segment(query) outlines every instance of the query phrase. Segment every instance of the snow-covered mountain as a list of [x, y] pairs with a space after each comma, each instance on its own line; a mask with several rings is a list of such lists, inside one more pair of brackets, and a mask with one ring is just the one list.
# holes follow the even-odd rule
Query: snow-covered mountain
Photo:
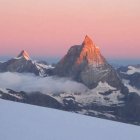
[[[105, 83], [100, 83], [97, 88], [88, 91], [84, 93], [60, 92], [62, 93], [52, 94], [43, 94], [40, 92], [34, 91], [36, 92], [27, 93], [23, 91], [19, 92], [13, 90], [0, 88], [0, 98], [3, 99], [19, 102], [30, 104], [47, 107], [63, 110], [73, 112], [80, 114], [107, 119], [117, 121], [133, 124], [140, 125], [140, 95], [139, 95], [135, 93], [131, 93], [123, 95], [118, 91], [114, 89]], [[113, 91], [109, 90], [112, 89]]]
[[18, 56], [13, 58], [10, 60], [6, 62], [0, 63], [0, 72], [8, 72], [6, 71], [12, 72], [27, 73], [33, 73], [37, 75], [43, 76], [50, 75], [52, 72], [53, 67], [50, 65], [46, 65], [41, 63], [37, 63], [30, 58], [26, 51], [23, 50]]
[[139, 140], [140, 136], [140, 127], [139, 127], [132, 125], [121, 123], [105, 120], [96, 118], [92, 118], [87, 116], [79, 115], [72, 113], [61, 111], [53, 109], [45, 108], [29, 105], [7, 101], [1, 100], [0, 98], [0, 127], [0, 139], [3, 140], [94, 140], [92, 139], [99, 140]]
[[133, 90], [133, 92], [137, 91], [135, 92], [140, 93], [139, 89], [140, 91], [140, 64], [136, 64], [138, 65], [131, 65], [118, 68], [117, 71], [120, 76], [123, 80], [125, 84], [129, 89], [132, 93]]
[[[53, 82], [49, 84], [45, 84], [45, 87], [48, 86], [47, 90], [42, 90], [44, 83], [41, 83], [42, 87], [37, 90], [32, 89], [30, 94], [26, 92], [23, 87], [22, 91], [14, 89], [7, 89], [10, 87], [4, 87], [5, 89], [0, 88], [0, 98], [15, 101], [31, 104], [48, 107], [64, 110], [86, 115], [99, 117], [122, 122], [140, 125], [140, 94], [136, 91], [132, 91], [129, 86], [124, 83], [120, 77], [119, 78], [120, 73], [128, 77], [129, 74], [138, 74], [139, 70], [138, 66], [134, 68], [124, 69], [127, 71], [121, 71], [118, 75], [116, 70], [109, 64], [101, 54], [99, 48], [92, 41], [87, 35], [84, 41], [81, 45], [72, 46], [68, 52], [56, 66], [55, 68], [42, 61], [38, 63], [32, 61], [27, 52], [23, 51], [16, 57], [6, 62], [0, 63], [0, 72], [8, 72], [6, 71], [24, 73], [26, 72], [33, 73], [44, 77], [38, 77], [42, 79], [46, 76], [52, 75]], [[72, 91], [69, 87], [69, 90], [65, 91], [59, 90], [60, 86], [59, 81], [55, 84], [53, 83], [57, 80], [58, 81], [63, 77], [68, 77], [75, 83], [79, 82], [85, 90], [77, 90], [81, 92]], [[55, 93], [49, 93], [50, 89], [51, 88], [55, 89]], [[57, 88], [52, 86], [57, 84]], [[33, 84], [32, 80], [28, 83]], [[66, 81], [68, 84], [72, 83]], [[130, 80], [126, 78], [122, 79]], [[29, 88], [27, 84], [25, 86]], [[49, 82], [51, 79], [46, 81]], [[71, 88], [72, 86], [67, 85]], [[49, 78], [48, 76], [44, 78]], [[61, 80], [64, 82], [66, 80]], [[63, 87], [63, 83], [61, 86]], [[42, 95], [41, 90], [43, 93]]]
[[109, 64], [101, 54], [99, 49], [88, 36], [86, 36], [82, 45], [76, 45], [71, 47], [67, 53], [61, 60], [57, 65], [55, 69], [55, 74], [61, 77], [71, 77], [78, 82], [80, 82], [84, 84], [91, 89], [97, 87], [99, 83], [100, 82], [104, 83], [105, 82], [109, 84], [111, 86], [120, 90], [125, 93], [124, 86], [121, 80], [117, 74], [116, 70], [110, 65]]

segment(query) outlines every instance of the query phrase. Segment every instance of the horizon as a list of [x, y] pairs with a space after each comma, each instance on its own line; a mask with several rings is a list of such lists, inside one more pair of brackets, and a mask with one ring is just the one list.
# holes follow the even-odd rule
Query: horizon
[[[139, 64], [140, 60], [140, 58], [131, 58], [130, 56], [130, 58], [112, 57], [113, 58], [109, 57], [106, 58], [104, 57], [108, 62], [108, 63], [112, 64], [116, 64], [124, 66], [128, 65]], [[45, 61], [49, 63], [49, 64], [53, 64], [53, 63], [55, 64], [59, 62], [60, 62], [60, 61], [63, 57], [64, 55], [57, 57], [48, 57], [38, 56], [34, 56], [30, 57], [30, 56], [26, 50], [22, 49], [22, 50], [18, 56], [20, 55], [21, 55], [24, 51], [26, 55], [34, 61]], [[8, 60], [11, 59], [10, 56], [0, 56], [0, 61], [3, 62]], [[88, 38], [94, 45], [94, 43], [88, 35], [86, 35], [85, 38], [84, 42], [88, 36]], [[97, 45], [96, 47], [98, 47], [100, 49]], [[67, 53], [69, 51], [68, 49]], [[11, 57], [13, 58], [12, 55]], [[17, 57], [17, 56], [13, 56], [16, 57]], [[65, 54], [67, 54], [66, 52]]]
[[[109, 58], [105, 58], [108, 62], [110, 64], [116, 64], [124, 66], [131, 65], [140, 64], [140, 58], [111, 58], [107, 57]], [[41, 61], [45, 61], [49, 63], [50, 64], [56, 63], [55, 64], [59, 62], [61, 62], [59, 61], [63, 58], [61, 57], [39, 57], [31, 56], [29, 53], [30, 58], [34, 61], [38, 61], [36, 62]], [[0, 62], [4, 62], [9, 60], [19, 55], [13, 56], [9, 55], [11, 56], [0, 56]]]
[[0, 56], [12, 56], [16, 55], [24, 48], [31, 56], [36, 57], [62, 57], [68, 50], [71, 46], [76, 45], [80, 45], [83, 41], [86, 34], [90, 37], [97, 46], [99, 46], [101, 52], [105, 58], [117, 58], [121, 57], [126, 58], [140, 58], [139, 52], [140, 50], [140, 42], [139, 38], [140, 34], [140, 27], [139, 29], [140, 22], [139, 7], [140, 1], [136, 0], [113, 1], [109, 0], [108, 2], [100, 0], [98, 1], [70, 0], [66, 1], [62, 0], [58, 1], [53, 1], [49, 0], [45, 1], [37, 1], [31, 0], [27, 1], [21, 0], [22, 1], [15, 0], [14, 2], [10, 0], [3, 1], [1, 0], [0, 11], [0, 20], [1, 18], [0, 27], [1, 31], [0, 36], [0, 43], [1, 49]]

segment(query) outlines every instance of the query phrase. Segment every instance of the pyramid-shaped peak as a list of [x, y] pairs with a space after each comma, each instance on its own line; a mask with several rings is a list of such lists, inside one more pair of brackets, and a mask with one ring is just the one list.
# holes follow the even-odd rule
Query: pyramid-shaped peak
[[22, 52], [21, 50], [21, 52], [18, 56], [18, 57], [22, 57], [22, 56], [26, 58], [26, 59], [30, 59], [29, 55], [28, 54], [24, 49]]
[[85, 39], [89, 39], [91, 38], [87, 35], [86, 34]]
[[93, 41], [91, 39], [87, 34], [85, 37], [84, 43], [83, 41], [84, 45], [94, 45]]
[[72, 46], [69, 50], [67, 54], [61, 59], [60, 63], [57, 64], [55, 69], [54, 72], [56, 75], [64, 77], [70, 77], [78, 82], [80, 82], [84, 84], [91, 89], [96, 87], [99, 83], [100, 82], [105, 82], [109, 84], [111, 86], [116, 88], [120, 90], [123, 85], [114, 68], [109, 65], [109, 64], [100, 52], [99, 47], [95, 45], [92, 41], [89, 36], [86, 35], [83, 44], [79, 45]]

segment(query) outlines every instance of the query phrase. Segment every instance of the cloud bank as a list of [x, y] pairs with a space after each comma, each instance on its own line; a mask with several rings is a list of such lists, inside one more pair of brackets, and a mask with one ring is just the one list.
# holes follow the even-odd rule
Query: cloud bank
[[63, 78], [45, 77], [41, 78], [43, 77], [36, 76], [33, 74], [25, 73], [27, 74], [14, 73], [8, 72], [4, 72], [6, 73], [0, 73], [0, 87], [3, 88], [8, 88], [17, 91], [23, 91], [28, 92], [39, 91], [45, 94], [53, 94], [63, 92], [77, 92], [75, 93], [85, 92], [87, 89], [87, 87], [80, 83], [78, 83], [67, 78]]

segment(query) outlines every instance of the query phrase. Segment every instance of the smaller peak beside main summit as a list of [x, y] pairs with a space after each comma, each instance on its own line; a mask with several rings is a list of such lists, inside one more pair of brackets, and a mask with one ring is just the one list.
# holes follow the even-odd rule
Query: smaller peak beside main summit
[[25, 57], [28, 61], [30, 58], [28, 54], [25, 50], [22, 50], [20, 54], [19, 53], [18, 58], [23, 57]]

